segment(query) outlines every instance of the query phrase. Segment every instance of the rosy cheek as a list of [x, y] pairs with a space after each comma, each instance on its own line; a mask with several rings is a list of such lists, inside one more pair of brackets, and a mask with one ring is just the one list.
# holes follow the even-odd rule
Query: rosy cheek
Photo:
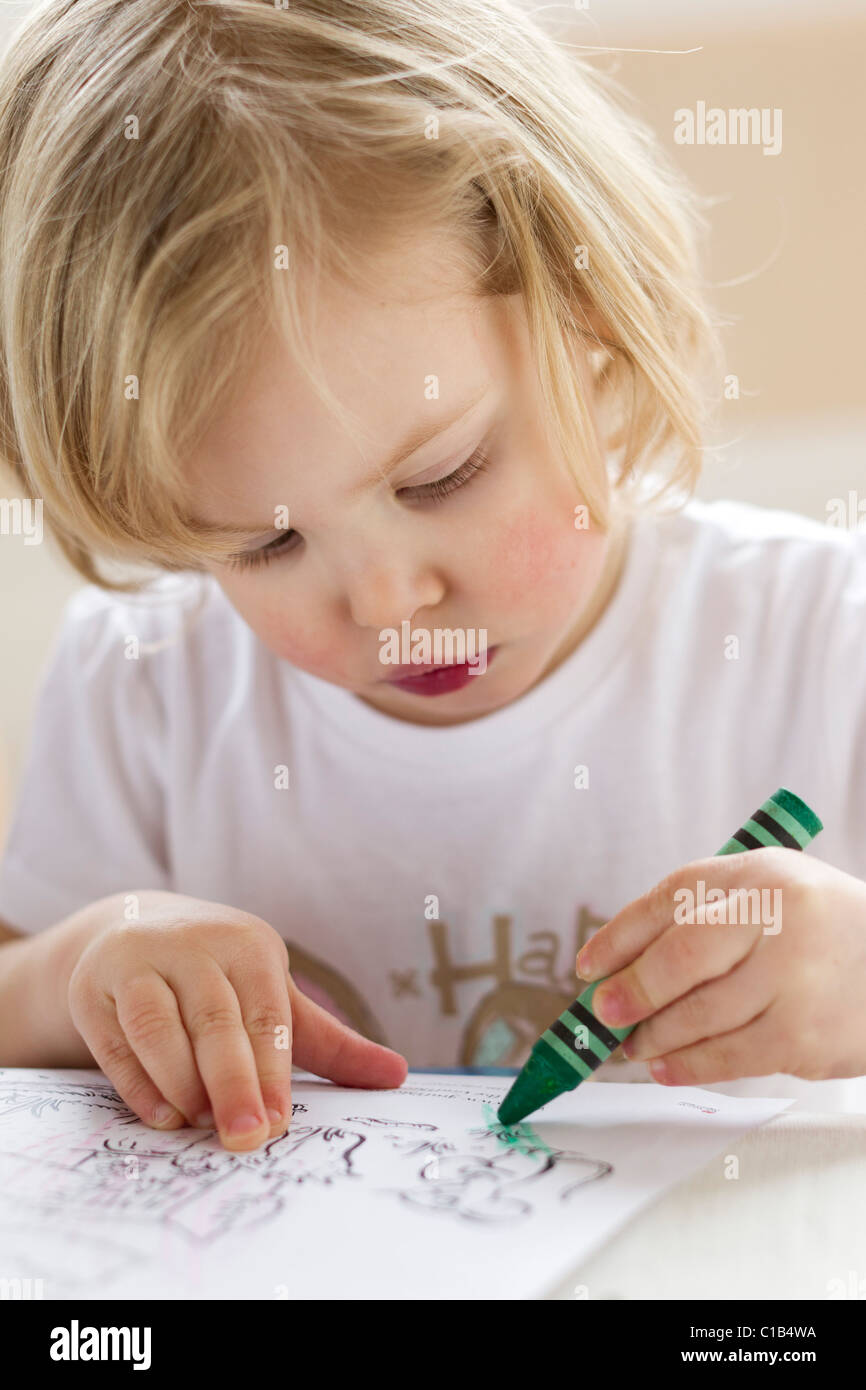
[[307, 611], [301, 614], [292, 611], [283, 599], [273, 600], [271, 596], [254, 595], [243, 584], [224, 585], [227, 595], [243, 619], [265, 646], [281, 659], [327, 679], [333, 679], [340, 670], [344, 655], [339, 651], [335, 636], [323, 631], [323, 624], [319, 622]]
[[302, 669], [326, 679], [336, 679], [342, 664], [341, 655], [334, 643], [323, 640], [323, 634], [317, 631], [287, 623], [284, 617], [257, 632], [263, 642], [279, 657]]
[[518, 609], [530, 607], [548, 595], [558, 597], [568, 603], [581, 596], [584, 588], [591, 587], [603, 555], [604, 539], [600, 533], [580, 531], [558, 519], [524, 515], [499, 527], [488, 553], [490, 582], [497, 599]]

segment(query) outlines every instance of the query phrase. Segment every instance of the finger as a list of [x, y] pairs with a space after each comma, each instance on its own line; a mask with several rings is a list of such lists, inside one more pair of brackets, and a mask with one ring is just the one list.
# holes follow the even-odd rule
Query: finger
[[80, 986], [74, 993], [70, 991], [69, 1006], [72, 1019], [99, 1067], [109, 1079], [123, 1101], [144, 1123], [159, 1129], [175, 1129], [186, 1124], [186, 1119], [161, 1093], [133, 1051], [119, 1022], [113, 998], [100, 989]]
[[247, 1033], [239, 999], [223, 970], [212, 957], [203, 956], [193, 972], [187, 972], [182, 980], [173, 981], [183, 1022], [191, 1041], [199, 1073], [206, 1089], [222, 1145], [231, 1150], [251, 1150], [265, 1142], [271, 1129], [261, 1091], [253, 1046]]
[[766, 953], [752, 952], [725, 975], [700, 985], [641, 1023], [623, 1044], [624, 1055], [633, 1060], [645, 1060], [683, 1049], [706, 1038], [729, 1032], [745, 1026], [765, 1010], [775, 996], [774, 974], [766, 963]]
[[647, 892], [629, 903], [597, 932], [579, 954], [580, 976], [587, 981], [598, 980], [619, 970], [631, 962], [665, 930], [687, 914], [690, 906], [699, 903], [702, 895], [719, 888], [726, 894], [778, 884], [783, 876], [780, 857], [797, 853], [775, 847], [765, 848], [693, 861], [663, 878]]
[[609, 1026], [623, 1027], [649, 1017], [704, 982], [725, 974], [750, 953], [761, 938], [761, 927], [733, 925], [715, 926], [698, 923], [690, 923], [670, 927], [632, 963], [603, 981], [594, 994], [592, 1008], [599, 1020]]
[[769, 1075], [785, 1070], [779, 1026], [774, 1016], [774, 1004], [743, 1028], [702, 1041], [690, 1047], [667, 1054], [657, 1062], [650, 1063], [652, 1074], [662, 1085], [693, 1085], [737, 1080], [744, 1077]]
[[191, 1042], [184, 1025], [174, 990], [164, 977], [155, 970], [148, 970], [120, 982], [114, 994], [118, 1021], [132, 1050], [157, 1089], [186, 1119], [190, 1125], [204, 1127], [212, 1123], [207, 1092], [199, 1073]]
[[369, 1088], [389, 1088], [401, 1086], [409, 1069], [406, 1060], [399, 1054], [360, 1035], [304, 995], [290, 979], [294, 1034], [293, 1054], [296, 1065], [342, 1085]]
[[282, 947], [274, 959], [259, 949], [231, 967], [226, 973], [239, 1001], [244, 1027], [251, 1043], [261, 1092], [272, 1136], [283, 1133], [292, 1120], [291, 1081], [293, 1031], [287, 956]]

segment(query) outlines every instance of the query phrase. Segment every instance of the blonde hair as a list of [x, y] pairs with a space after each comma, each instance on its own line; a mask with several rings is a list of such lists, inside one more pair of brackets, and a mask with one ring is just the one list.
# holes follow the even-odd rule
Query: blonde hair
[[[358, 288], [375, 287], [367, 252], [419, 223], [456, 233], [481, 294], [522, 294], [549, 421], [596, 523], [606, 527], [610, 511], [598, 463], [610, 469], [617, 499], [634, 507], [695, 486], [708, 412], [700, 373], [715, 366], [718, 345], [699, 267], [698, 240], [707, 225], [699, 197], [662, 155], [651, 131], [617, 104], [617, 84], [573, 55], [509, 0], [290, 0], [286, 9], [269, 0], [50, 0], [19, 27], [0, 67], [0, 450], [26, 494], [42, 498], [45, 520], [81, 576], [108, 589], [137, 590], [143, 582], [100, 575], [95, 558], [147, 561], [165, 570], [196, 569], [237, 549], [237, 536], [191, 521], [183, 475], [183, 456], [250, 368], [267, 323], [279, 329], [322, 400], [347, 418], [327, 387], [307, 319], [320, 275], [331, 274]], [[579, 342], [589, 347], [606, 436], [600, 457], [574, 359]], [[640, 489], [658, 463], [660, 489], [651, 497]]]

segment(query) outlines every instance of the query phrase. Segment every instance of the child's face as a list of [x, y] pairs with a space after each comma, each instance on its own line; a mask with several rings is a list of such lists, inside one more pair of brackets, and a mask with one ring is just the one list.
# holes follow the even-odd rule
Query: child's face
[[[277, 550], [265, 564], [240, 568], [213, 561], [207, 564], [236, 610], [271, 651], [299, 668], [347, 689], [387, 715], [422, 724], [454, 724], [489, 713], [525, 693], [571, 649], [606, 556], [607, 537], [595, 528], [575, 529], [575, 508], [584, 499], [545, 435], [543, 406], [531, 357], [522, 297], [473, 299], [440, 244], [414, 239], [409, 250], [386, 260], [379, 297], [323, 293], [317, 329], [329, 387], [364, 422], [373, 444], [354, 443], [331, 418], [282, 346], [265, 353], [238, 399], [209, 428], [189, 462], [192, 509], [201, 519], [250, 526], [237, 548]], [[486, 629], [487, 663], [459, 689], [428, 695], [391, 684], [396, 668], [380, 661], [385, 630], [407, 623], [412, 634], [475, 628], [476, 654]], [[385, 482], [375, 476], [414, 430], [430, 429], [465, 410], [463, 417], [400, 462]], [[420, 490], [460, 470], [443, 498]], [[480, 449], [488, 465], [473, 475], [461, 466]], [[280, 506], [288, 507], [288, 524], [273, 521]], [[590, 391], [585, 359], [579, 360], [586, 387]], [[438, 398], [429, 399], [431, 379], [438, 384]]]

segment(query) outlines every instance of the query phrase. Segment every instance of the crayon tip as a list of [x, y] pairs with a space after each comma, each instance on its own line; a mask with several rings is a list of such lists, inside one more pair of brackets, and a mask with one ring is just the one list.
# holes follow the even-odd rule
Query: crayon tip
[[508, 1126], [515, 1124], [576, 1083], [576, 1081], [563, 1081], [544, 1058], [533, 1052], [521, 1072], [516, 1078], [497, 1111], [497, 1117], [502, 1125]]
[[535, 1097], [529, 1097], [524, 1095], [522, 1104], [520, 1098], [514, 1095], [516, 1084], [509, 1092], [501, 1104], [497, 1112], [497, 1117], [500, 1123], [505, 1126], [514, 1125], [531, 1113], [536, 1107]]

